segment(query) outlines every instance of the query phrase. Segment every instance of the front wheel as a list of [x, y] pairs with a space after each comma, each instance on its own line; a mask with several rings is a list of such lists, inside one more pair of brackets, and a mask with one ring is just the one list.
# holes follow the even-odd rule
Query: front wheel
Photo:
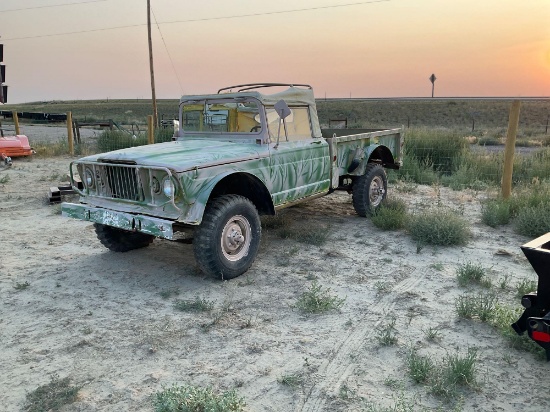
[[259, 247], [261, 235], [261, 227], [258, 212], [250, 200], [242, 196], [236, 195], [224, 195], [216, 198], [208, 204], [203, 217], [202, 223], [196, 231], [193, 242], [195, 258], [200, 269], [205, 273], [216, 276], [220, 276], [224, 279], [232, 279], [244, 273], [249, 269], [256, 257]]
[[387, 177], [385, 171], [381, 165], [373, 163], [367, 164], [367, 166], [364, 174], [355, 180], [352, 187], [352, 202], [357, 214], [364, 217], [370, 215], [375, 212], [385, 198], [387, 193]]

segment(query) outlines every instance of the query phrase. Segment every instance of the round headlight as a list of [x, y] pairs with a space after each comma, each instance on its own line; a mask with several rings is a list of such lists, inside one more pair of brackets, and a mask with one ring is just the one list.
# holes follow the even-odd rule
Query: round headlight
[[163, 180], [163, 192], [167, 197], [171, 198], [174, 196], [175, 192], [175, 187], [173, 182], [171, 178], [167, 177]]
[[85, 179], [87, 187], [91, 188], [95, 187], [95, 181], [93, 172], [90, 169], [86, 168], [85, 171]]

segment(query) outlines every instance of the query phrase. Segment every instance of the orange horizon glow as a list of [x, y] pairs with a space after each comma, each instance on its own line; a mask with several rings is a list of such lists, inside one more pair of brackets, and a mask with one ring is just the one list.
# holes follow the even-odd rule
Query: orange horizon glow
[[[157, 27], [153, 27], [155, 78], [158, 98], [178, 98], [181, 93], [209, 93], [227, 85], [260, 81], [313, 84], [317, 97], [368, 97], [429, 96], [431, 92], [430, 74], [436, 73], [435, 96], [550, 96], [550, 2], [543, 0], [516, 1], [500, 0], [442, 2], [438, 0], [392, 0], [385, 2], [299, 12], [184, 23], [161, 24], [162, 38]], [[8, 13], [1, 11], [14, 8], [60, 3], [50, 0], [3, 0], [0, 9], [0, 42], [4, 43], [4, 58], [7, 69], [10, 103], [27, 101], [108, 98], [150, 98], [150, 88], [146, 30], [144, 26], [23, 40], [8, 40], [15, 38], [140, 24], [146, 21], [145, 1], [122, 0]], [[282, 0], [272, 3], [243, 0], [228, 3], [221, 0], [187, 4], [178, 0], [151, 0], [157, 21], [188, 20], [317, 7], [349, 3], [342, 0], [303, 0], [298, 5], [292, 0]]]

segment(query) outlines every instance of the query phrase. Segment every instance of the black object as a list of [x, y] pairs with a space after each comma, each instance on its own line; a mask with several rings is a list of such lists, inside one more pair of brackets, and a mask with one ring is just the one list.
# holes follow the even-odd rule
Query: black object
[[527, 243], [521, 247], [522, 251], [539, 277], [538, 282], [537, 291], [528, 293], [522, 297], [521, 302], [525, 310], [521, 317], [515, 323], [510, 326], [520, 335], [527, 331], [530, 338], [534, 340], [538, 345], [545, 349], [547, 360], [550, 361], [550, 232], [540, 237]]

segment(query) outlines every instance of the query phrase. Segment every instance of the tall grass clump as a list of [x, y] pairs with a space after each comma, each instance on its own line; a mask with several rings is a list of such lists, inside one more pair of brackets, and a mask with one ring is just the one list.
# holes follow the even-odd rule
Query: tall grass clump
[[142, 134], [135, 136], [125, 132], [117, 130], [104, 130], [99, 136], [97, 143], [99, 152], [104, 152], [138, 146], [145, 145], [147, 144], [147, 136]]
[[490, 287], [491, 283], [490, 281], [486, 276], [486, 269], [482, 265], [471, 262], [466, 262], [458, 267], [456, 271], [457, 279], [460, 286], [467, 286], [473, 284], [482, 285], [480, 286]]
[[421, 163], [428, 162], [432, 164], [434, 170], [448, 174], [455, 170], [459, 161], [467, 147], [468, 143], [461, 134], [454, 130], [444, 129], [413, 128], [408, 131], [405, 148], [405, 154], [414, 158]]
[[548, 204], [542, 204], [538, 206], [528, 207], [520, 210], [514, 223], [516, 232], [522, 235], [535, 238], [541, 236], [550, 231], [550, 198]]
[[180, 387], [175, 385], [156, 393], [153, 398], [154, 412], [199, 412], [203, 411], [214, 412], [243, 412], [246, 405], [244, 398], [238, 396], [235, 390], [228, 391], [221, 394], [217, 394], [210, 388], [204, 388], [185, 385]]
[[485, 202], [482, 206], [482, 222], [491, 227], [496, 228], [497, 226], [504, 225], [509, 223], [511, 218], [511, 213], [510, 202], [501, 198], [496, 199], [492, 199]]
[[482, 221], [493, 228], [513, 221], [516, 233], [531, 237], [538, 237], [550, 231], [550, 183], [544, 182], [524, 187], [519, 187], [515, 188], [511, 197], [507, 201], [499, 198], [486, 201], [482, 208]]
[[394, 198], [386, 198], [380, 206], [374, 213], [371, 218], [372, 223], [377, 227], [383, 230], [396, 230], [404, 228], [407, 217], [407, 209], [406, 204], [402, 199]]
[[422, 245], [426, 244], [443, 246], [460, 245], [466, 244], [471, 235], [471, 232], [467, 221], [452, 210], [444, 208], [433, 208], [413, 215], [408, 219], [407, 229], [411, 236], [417, 243]]
[[[406, 150], [404, 165], [396, 172], [398, 180], [399, 178], [407, 182], [411, 182], [429, 185], [438, 184], [440, 179], [439, 174], [434, 171], [433, 164], [429, 159], [419, 160], [415, 155], [408, 154]], [[389, 176], [391, 180], [393, 173], [390, 173]]]
[[[97, 142], [98, 150], [101, 152], [116, 150], [132, 147], [140, 146], [148, 144], [148, 138], [146, 133], [139, 133], [135, 135], [119, 130], [105, 130], [100, 134]], [[172, 128], [166, 128], [162, 129], [156, 129], [154, 133], [155, 143], [159, 143], [171, 141], [174, 132]]]

